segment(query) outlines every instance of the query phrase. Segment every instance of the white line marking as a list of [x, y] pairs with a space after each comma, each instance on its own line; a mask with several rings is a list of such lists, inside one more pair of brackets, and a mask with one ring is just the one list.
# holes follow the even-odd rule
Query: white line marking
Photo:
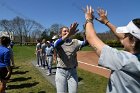
[[108, 70], [111, 71], [109, 69], [99, 66], [98, 66], [91, 64], [80, 61], [77, 61], [80, 63], [91, 66], [96, 67], [102, 69]]

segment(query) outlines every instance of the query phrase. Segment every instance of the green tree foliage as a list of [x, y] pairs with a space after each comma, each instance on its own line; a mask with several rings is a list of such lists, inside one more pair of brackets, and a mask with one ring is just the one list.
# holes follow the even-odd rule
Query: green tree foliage
[[114, 35], [112, 31], [105, 31], [107, 32], [99, 33], [97, 34], [101, 40], [105, 40], [103, 41], [110, 40], [117, 40], [116, 36]]
[[76, 34], [71, 38], [74, 38], [80, 40], [84, 40], [84, 36], [82, 32], [80, 32]]
[[5, 20], [7, 19], [1, 20], [0, 21], [0, 27], [2, 31], [13, 32], [14, 34], [14, 38], [15, 36], [18, 43], [19, 41], [21, 45], [23, 42], [29, 42], [29, 38], [31, 35], [30, 36], [31, 32], [35, 31], [39, 31], [43, 29], [44, 29], [42, 25], [33, 20], [28, 19], [24, 19], [17, 16], [18, 17], [13, 18], [15, 19], [9, 20]]
[[41, 39], [45, 38], [47, 40], [51, 41], [51, 39], [54, 35], [58, 35], [59, 33], [59, 29], [63, 26], [60, 24], [55, 24], [51, 25], [51, 27], [44, 30], [41, 35]]

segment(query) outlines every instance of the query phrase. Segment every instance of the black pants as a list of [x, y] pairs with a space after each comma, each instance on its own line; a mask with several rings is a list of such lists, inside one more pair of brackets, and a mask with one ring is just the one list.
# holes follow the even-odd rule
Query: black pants
[[7, 80], [5, 78], [8, 72], [6, 67], [0, 67], [0, 80]]

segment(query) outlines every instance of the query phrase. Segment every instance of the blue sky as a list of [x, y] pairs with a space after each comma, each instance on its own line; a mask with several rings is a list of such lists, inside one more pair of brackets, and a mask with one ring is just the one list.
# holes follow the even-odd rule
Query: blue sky
[[[0, 0], [0, 20], [5, 19], [12, 19], [17, 16], [19, 16], [23, 18], [28, 18], [36, 21], [41, 24], [45, 27], [48, 28], [53, 24], [57, 23], [58, 24], [67, 25], [65, 26], [70, 26], [70, 24], [74, 22], [78, 22], [79, 24], [79, 29], [82, 30], [82, 25], [83, 25], [85, 21], [85, 17], [83, 12], [81, 9], [83, 6], [85, 9], [86, 5], [91, 5], [95, 10], [99, 7], [101, 7], [107, 10], [108, 12], [108, 20], [117, 26], [127, 25], [127, 23], [131, 20], [135, 18], [140, 18], [140, 11], [139, 13], [140, 5], [140, 0]], [[95, 28], [97, 32], [104, 32], [110, 30], [105, 26], [95, 21]], [[96, 14], [95, 14], [96, 16], [98, 15]]]

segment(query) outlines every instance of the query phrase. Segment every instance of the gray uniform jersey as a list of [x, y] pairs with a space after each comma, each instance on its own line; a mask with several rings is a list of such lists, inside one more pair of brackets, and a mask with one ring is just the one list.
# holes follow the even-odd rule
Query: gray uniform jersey
[[46, 44], [44, 42], [41, 46], [42, 52], [42, 54], [46, 54], [45, 48], [46, 50]]
[[46, 51], [46, 55], [51, 55], [52, 57], [53, 53], [53, 47], [52, 46], [48, 47], [48, 45], [45, 50]]
[[40, 51], [39, 51], [41, 48], [41, 44], [39, 43], [37, 43], [36, 48], [37, 54], [40, 54]]
[[106, 45], [105, 45], [101, 52], [101, 55], [99, 59], [99, 65], [101, 65], [112, 70], [111, 74], [107, 88], [107, 89], [106, 93], [140, 93], [139, 90], [140, 92], [140, 63], [137, 57], [134, 55], [128, 52], [124, 51], [119, 51], [116, 49], [110, 47]]
[[41, 46], [40, 42], [39, 44], [38, 42], [36, 46], [36, 51], [39, 50], [40, 50]]
[[77, 60], [77, 51], [78, 51], [80, 46], [82, 45], [83, 41], [77, 40], [78, 39], [73, 39], [72, 41], [68, 43], [64, 42], [61, 46], [59, 46], [55, 49], [57, 49], [57, 60], [58, 62], [57, 67], [69, 68], [73, 68], [77, 66], [78, 65]]

